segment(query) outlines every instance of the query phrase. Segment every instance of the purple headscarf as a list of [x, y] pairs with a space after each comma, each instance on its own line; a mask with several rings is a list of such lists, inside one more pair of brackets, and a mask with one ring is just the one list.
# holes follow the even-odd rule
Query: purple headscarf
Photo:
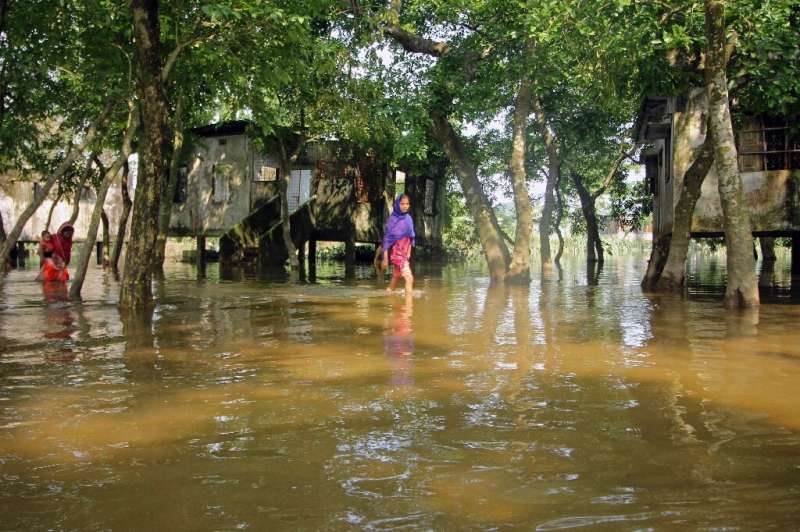
[[398, 241], [405, 237], [410, 237], [412, 246], [414, 245], [415, 235], [413, 220], [409, 213], [402, 213], [399, 205], [402, 198], [407, 195], [401, 193], [394, 201], [392, 213], [387, 221], [382, 246], [384, 250], [387, 250]]

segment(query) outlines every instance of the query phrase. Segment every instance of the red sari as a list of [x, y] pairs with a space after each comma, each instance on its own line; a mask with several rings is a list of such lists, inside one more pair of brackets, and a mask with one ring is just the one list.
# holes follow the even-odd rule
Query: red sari
[[[72, 240], [74, 232], [74, 228], [70, 222], [64, 222], [59, 228], [56, 234], [52, 238], [54, 255], [58, 256], [63, 260], [65, 267], [69, 264], [71, 256]], [[69, 229], [72, 233], [68, 238], [64, 233]]]
[[58, 231], [52, 238], [52, 258], [43, 259], [42, 269], [40, 273], [41, 280], [45, 282], [66, 282], [69, 278], [67, 267], [71, 257], [72, 239], [72, 235], [68, 236], [64, 234], [69, 228], [74, 234], [74, 228], [69, 222], [65, 222], [60, 227]]

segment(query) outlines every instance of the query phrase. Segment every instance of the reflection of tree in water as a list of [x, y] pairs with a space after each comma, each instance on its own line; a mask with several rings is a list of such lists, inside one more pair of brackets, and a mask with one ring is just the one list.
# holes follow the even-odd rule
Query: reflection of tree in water
[[411, 357], [414, 351], [413, 329], [412, 325], [413, 307], [413, 294], [409, 293], [402, 303], [396, 302], [392, 304], [392, 312], [387, 317], [384, 329], [384, 352], [387, 357], [391, 375], [390, 384], [399, 385], [408, 385], [413, 384], [413, 369]]

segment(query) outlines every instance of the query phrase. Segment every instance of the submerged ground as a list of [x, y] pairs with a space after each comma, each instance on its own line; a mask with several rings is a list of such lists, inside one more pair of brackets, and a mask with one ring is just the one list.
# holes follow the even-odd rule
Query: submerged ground
[[192, 267], [172, 264], [156, 289], [158, 303], [150, 320], [122, 321], [116, 307], [117, 283], [101, 270], [91, 270], [82, 304], [63, 301], [63, 294], [33, 282], [34, 270], [14, 271], [0, 287], [0, 519], [1, 529], [269, 529], [516, 528], [548, 530], [603, 524], [608, 529], [791, 529], [800, 521], [800, 327], [800, 296], [792, 293], [785, 259], [763, 274], [763, 305], [758, 312], [730, 313], [721, 306], [725, 264], [710, 256], [692, 259], [689, 298], [643, 295], [639, 287], [645, 264], [643, 257], [614, 257], [595, 278], [578, 262], [535, 280], [529, 288], [490, 289], [485, 275], [465, 268], [418, 269], [418, 292], [411, 301], [381, 292], [365, 270], [357, 282], [343, 283], [339, 267], [321, 268], [319, 284], [294, 286], [210, 267], [206, 279], [198, 280]]

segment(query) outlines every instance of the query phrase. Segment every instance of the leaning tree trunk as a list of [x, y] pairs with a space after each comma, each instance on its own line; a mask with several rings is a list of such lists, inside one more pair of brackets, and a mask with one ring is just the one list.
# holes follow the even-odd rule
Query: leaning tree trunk
[[544, 269], [549, 269], [551, 262], [551, 252], [549, 238], [552, 226], [552, 215], [554, 208], [554, 192], [555, 184], [559, 179], [561, 162], [559, 157], [555, 139], [549, 126], [538, 96], [534, 95], [532, 105], [540, 132], [544, 140], [548, 159], [548, 170], [544, 196], [544, 202], [539, 225], [541, 262]]
[[6, 239], [6, 234], [4, 226], [4, 222], [2, 217], [2, 213], [0, 210], [0, 245], [1, 247], [4, 243]]
[[569, 174], [578, 194], [581, 205], [583, 215], [586, 223], [587, 241], [587, 262], [592, 263], [596, 262], [600, 264], [604, 263], [604, 258], [602, 244], [600, 237], [595, 203], [596, 197], [590, 193], [583, 181], [583, 178], [577, 172], [573, 171]]
[[110, 262], [109, 257], [110, 238], [109, 223], [109, 219], [104, 209], [101, 211], [102, 233], [102, 255], [101, 262], [104, 269], [109, 267]]
[[730, 307], [751, 307], [760, 305], [753, 253], [753, 241], [749, 214], [745, 200], [738, 168], [737, 153], [730, 115], [726, 73], [725, 0], [705, 0], [706, 33], [706, 79], [709, 98], [709, 122], [708, 131], [713, 145], [719, 184], [718, 185], [724, 220], [727, 264], [727, 283], [724, 303]]
[[510, 172], [515, 201], [516, 221], [515, 238], [512, 259], [505, 279], [510, 282], [530, 283], [531, 234], [533, 222], [532, 206], [528, 191], [525, 164], [527, 129], [528, 117], [530, 113], [532, 80], [526, 76], [520, 84], [516, 99], [513, 120], [513, 142], [510, 163]]
[[169, 169], [169, 176], [159, 208], [159, 227], [155, 253], [155, 268], [162, 269], [165, 258], [165, 253], [174, 198], [176, 192], [179, 164], [184, 140], [182, 119], [183, 105], [183, 96], [179, 93], [177, 99], [175, 113], [175, 122], [173, 130], [172, 154]]
[[651, 249], [651, 253], [648, 264], [645, 276], [641, 284], [642, 288], [646, 290], [654, 290], [666, 263], [670, 247], [671, 234], [654, 237]]
[[461, 186], [465, 199], [473, 220], [476, 224], [480, 241], [487, 261], [492, 282], [503, 282], [511, 259], [494, 212], [491, 207], [478, 179], [476, 170], [469, 160], [461, 142], [445, 115], [440, 112], [435, 111], [430, 114], [433, 120], [432, 129], [433, 136], [440, 142], [452, 164]]
[[164, 180], [168, 173], [169, 135], [169, 109], [162, 76], [163, 59], [161, 54], [160, 29], [158, 14], [158, 2], [154, 0], [132, 0], [133, 21], [137, 56], [138, 90], [142, 116], [147, 118], [142, 122], [137, 185], [128, 251], [126, 255], [125, 269], [121, 283], [120, 306], [129, 309], [137, 309], [150, 304], [152, 300], [152, 273], [154, 265], [154, 251], [158, 228], [159, 207]]
[[89, 128], [80, 143], [76, 146], [70, 146], [65, 158], [47, 178], [41, 188], [40, 192], [26, 208], [20, 216], [0, 249], [0, 264], [8, 259], [10, 251], [14, 247], [25, 225], [43, 202], [58, 179], [62, 177], [88, 144], [94, 140], [100, 125], [104, 123], [110, 111], [112, 102], [110, 101], [99, 117]]
[[131, 105], [128, 117], [127, 126], [120, 155], [106, 172], [97, 190], [96, 200], [85, 240], [82, 245], [75, 274], [71, 284], [69, 294], [71, 298], [79, 298], [88, 268], [93, 249], [95, 245], [99, 226], [103, 213], [105, 201], [109, 188], [117, 174], [126, 162], [132, 151], [132, 140], [138, 124], [138, 115], [135, 106]]
[[114, 241], [114, 247], [111, 254], [110, 267], [113, 272], [118, 272], [118, 266], [120, 257], [126, 234], [128, 220], [132, 209], [132, 202], [129, 195], [128, 186], [129, 164], [125, 161], [122, 174], [120, 186], [123, 206], [118, 225], [116, 237]]
[[707, 136], [697, 156], [684, 175], [683, 184], [678, 202], [675, 208], [672, 235], [666, 262], [655, 285], [655, 289], [661, 291], [680, 291], [683, 287], [685, 272], [685, 264], [689, 246], [691, 226], [695, 205], [701, 194], [702, 184], [712, 165], [714, 158], [714, 150], [709, 136]]
[[96, 201], [85, 240], [82, 244], [78, 259], [76, 272], [71, 284], [69, 294], [71, 298], [79, 298], [88, 268], [93, 249], [95, 245], [98, 229], [105, 200], [107, 193], [114, 176], [112, 170], [118, 171], [120, 166], [115, 164], [108, 172], [100, 186], [98, 187]]
[[49, 231], [52, 220], [53, 213], [57, 205], [61, 201], [62, 193], [60, 189], [48, 212], [48, 216], [47, 217], [45, 226], [45, 230]]
[[564, 239], [560, 228], [560, 224], [563, 217], [563, 200], [560, 188], [560, 179], [556, 183], [554, 188], [556, 205], [555, 216], [553, 227], [558, 239], [558, 248], [553, 262], [557, 265], [560, 265], [560, 260], [563, 254], [564, 246]]
[[87, 159], [85, 172], [81, 180], [76, 187], [74, 194], [72, 210], [69, 220], [70, 225], [74, 225], [78, 218], [80, 211], [80, 201], [86, 182], [89, 178], [92, 162], [98, 155], [94, 151]]

